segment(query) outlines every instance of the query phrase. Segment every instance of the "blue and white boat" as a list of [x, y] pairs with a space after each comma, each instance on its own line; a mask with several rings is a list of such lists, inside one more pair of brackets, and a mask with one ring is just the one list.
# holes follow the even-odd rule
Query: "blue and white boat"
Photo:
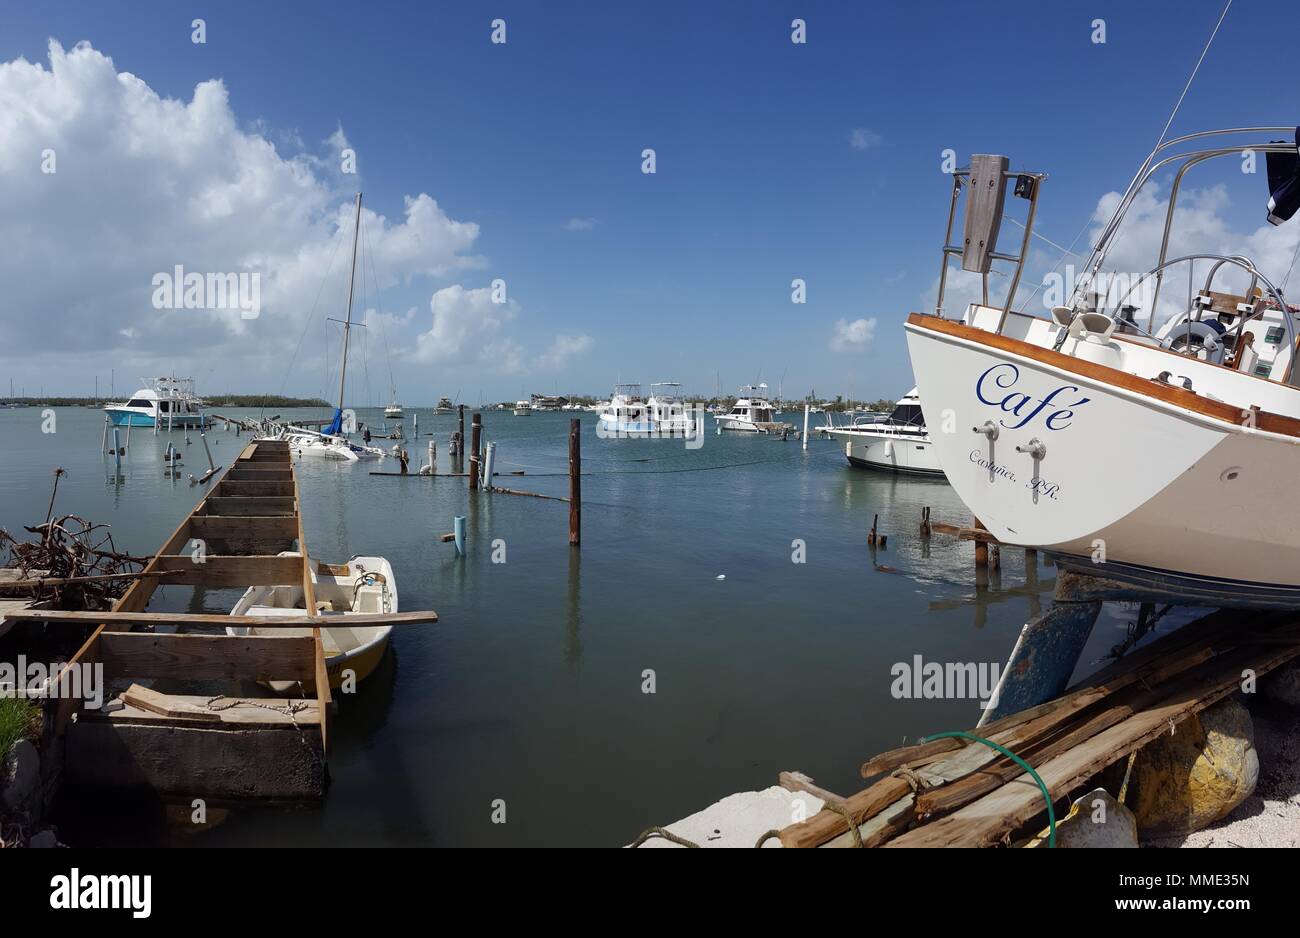
[[180, 428], [202, 428], [206, 426], [206, 419], [202, 411], [203, 401], [195, 395], [193, 378], [158, 377], [153, 388], [141, 388], [125, 403], [109, 403], [104, 409], [113, 426], [158, 427], [163, 429]]

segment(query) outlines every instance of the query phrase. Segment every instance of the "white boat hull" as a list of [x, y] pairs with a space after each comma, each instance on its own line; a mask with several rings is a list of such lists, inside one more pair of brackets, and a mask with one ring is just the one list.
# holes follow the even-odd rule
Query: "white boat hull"
[[[1014, 350], [908, 323], [907, 336], [914, 371], [922, 396], [946, 432], [931, 430], [938, 459], [953, 487], [978, 519], [1002, 541], [1084, 558], [1097, 574], [1150, 583], [1194, 585], [1216, 592], [1300, 591], [1300, 505], [1294, 493], [1300, 474], [1300, 439], [1211, 416], [1107, 377], [1108, 369], [1083, 369], [1064, 356]], [[1041, 461], [1015, 449], [1034, 440], [1047, 447]], [[990, 421], [999, 428], [996, 441], [972, 430]]]
[[831, 430], [830, 434], [843, 444], [846, 457], [851, 464], [858, 467], [907, 474], [923, 475], [941, 478], [944, 474], [933, 443], [927, 434], [892, 434], [858, 430]]

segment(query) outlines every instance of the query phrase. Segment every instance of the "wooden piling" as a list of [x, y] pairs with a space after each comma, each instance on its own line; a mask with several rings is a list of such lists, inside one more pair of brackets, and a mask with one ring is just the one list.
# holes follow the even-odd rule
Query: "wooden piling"
[[[987, 541], [980, 539], [975, 539], [975, 565], [977, 569], [987, 569], [989, 561], [989, 554]], [[972, 524], [973, 528], [980, 531], [986, 530], [978, 518], [974, 518]]]
[[472, 414], [469, 486], [471, 490], [477, 490], [479, 486], [479, 478], [481, 431], [481, 415], [478, 411]]
[[578, 546], [580, 542], [581, 512], [581, 488], [580, 419], [574, 418], [570, 420], [569, 441], [569, 542], [571, 546]]
[[877, 528], [878, 522], [878, 514], [873, 515], [873, 522], [867, 537], [868, 546], [886, 548], [887, 536], [882, 534], [878, 534]]

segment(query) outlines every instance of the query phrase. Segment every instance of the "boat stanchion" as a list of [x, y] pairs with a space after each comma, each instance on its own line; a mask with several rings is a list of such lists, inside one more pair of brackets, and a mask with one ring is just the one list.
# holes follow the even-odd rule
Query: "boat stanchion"
[[466, 520], [465, 516], [455, 516], [454, 521], [454, 532], [453, 534], [457, 555], [463, 557], [465, 554], [466, 530]]

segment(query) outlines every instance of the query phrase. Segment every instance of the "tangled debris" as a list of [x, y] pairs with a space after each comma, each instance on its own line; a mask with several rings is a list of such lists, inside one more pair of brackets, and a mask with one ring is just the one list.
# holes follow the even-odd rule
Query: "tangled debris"
[[0, 595], [20, 596], [37, 601], [48, 601], [51, 608], [79, 610], [105, 610], [125, 592], [149, 558], [133, 557], [116, 549], [107, 525], [92, 523], [74, 514], [53, 517], [53, 512], [58, 483], [65, 470], [55, 469], [54, 486], [45, 523], [24, 527], [34, 538], [21, 540], [0, 527], [0, 547], [8, 551], [6, 579], [0, 579]]

